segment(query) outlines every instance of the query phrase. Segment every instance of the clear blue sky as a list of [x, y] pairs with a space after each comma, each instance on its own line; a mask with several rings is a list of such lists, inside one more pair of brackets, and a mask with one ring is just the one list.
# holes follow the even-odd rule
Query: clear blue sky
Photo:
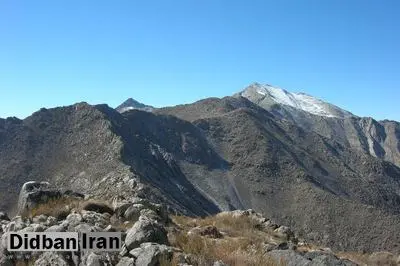
[[270, 83], [293, 91], [303, 91], [345, 108], [358, 115], [400, 120], [400, 1], [396, 0], [290, 0], [277, 1], [257, 0], [236, 1], [232, 0], [163, 0], [157, 1], [47, 0], [0, 0], [0, 117], [17, 116], [22, 118], [43, 107], [50, 107], [84, 101], [94, 104], [106, 103], [114, 107], [129, 97], [154, 106], [161, 106], [192, 102], [205, 97], [231, 95], [252, 82]]

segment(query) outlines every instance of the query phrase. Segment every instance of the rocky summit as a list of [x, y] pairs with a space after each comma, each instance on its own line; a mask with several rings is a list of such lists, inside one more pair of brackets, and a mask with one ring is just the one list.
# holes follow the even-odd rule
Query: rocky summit
[[[57, 254], [45, 253], [36, 258], [39, 262], [59, 261], [61, 265], [78, 262], [85, 266], [90, 260], [108, 265], [159, 265], [164, 260], [177, 262], [176, 253], [181, 253], [178, 263], [198, 265], [273, 265], [282, 259], [289, 265], [349, 265], [375, 261], [387, 261], [395, 263], [400, 250], [400, 154], [400, 127], [397, 121], [377, 121], [371, 118], [363, 118], [306, 94], [289, 92], [269, 85], [253, 84], [237, 94], [222, 98], [208, 98], [194, 103], [163, 108], [151, 108], [131, 100], [116, 110], [106, 105], [91, 105], [84, 103], [50, 109], [41, 109], [23, 120], [16, 118], [0, 119], [0, 215], [3, 231], [38, 230], [121, 230], [126, 232], [125, 247], [121, 254], [110, 254], [106, 262], [94, 253], [71, 261]], [[238, 235], [228, 224], [238, 212], [250, 209], [247, 216], [266, 217], [262, 223], [246, 220], [243, 230], [261, 241], [238, 243], [239, 249], [230, 250], [226, 245], [246, 236]], [[255, 252], [263, 264], [245, 258], [243, 264], [234, 264], [232, 259], [207, 251], [212, 257], [205, 257], [201, 254], [209, 244], [211, 238], [213, 245], [224, 247], [232, 254]], [[280, 233], [289, 235], [285, 242], [265, 240]], [[203, 244], [193, 248], [186, 244], [198, 241]], [[47, 212], [45, 208], [63, 210], [56, 214]], [[87, 203], [92, 201], [103, 202], [102, 206]], [[229, 212], [228, 218], [221, 218], [221, 213]], [[5, 261], [3, 265], [11, 265], [17, 261]], [[273, 229], [265, 224], [280, 225]], [[142, 230], [146, 233], [133, 233]]]

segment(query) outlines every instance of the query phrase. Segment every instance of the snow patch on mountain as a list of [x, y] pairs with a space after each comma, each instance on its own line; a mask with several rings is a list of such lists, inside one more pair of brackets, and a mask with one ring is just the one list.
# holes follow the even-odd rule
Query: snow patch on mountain
[[151, 112], [154, 110], [154, 107], [141, 103], [131, 98], [128, 99], [116, 108], [117, 111], [121, 113], [123, 113], [132, 110], [140, 110], [144, 111]]
[[[257, 83], [250, 86], [241, 92], [241, 96], [245, 97], [251, 100], [258, 99], [256, 100], [260, 101], [267, 98], [278, 104], [292, 107], [315, 115], [327, 117], [344, 117], [352, 115], [352, 114], [338, 107], [323, 101], [311, 96], [304, 93], [293, 93], [289, 92], [284, 89], [277, 87], [269, 85], [262, 85]], [[256, 93], [257, 95], [253, 95]]]

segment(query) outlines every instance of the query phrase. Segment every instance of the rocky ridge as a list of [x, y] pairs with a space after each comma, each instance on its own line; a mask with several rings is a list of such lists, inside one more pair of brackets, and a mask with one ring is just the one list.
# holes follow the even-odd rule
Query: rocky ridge
[[[71, 201], [67, 203], [58, 200], [58, 208], [46, 208], [53, 200], [46, 202], [42, 199], [36, 201], [37, 205], [27, 207], [30, 212], [9, 219], [5, 213], [0, 214], [0, 235], [1, 239], [0, 254], [0, 266], [13, 265], [22, 261], [40, 266], [55, 265], [85, 265], [89, 266], [108, 265], [117, 265], [122, 266], [131, 265], [144, 266], [167, 265], [260, 265], [243, 260], [256, 257], [265, 259], [266, 265], [327, 265], [359, 265], [348, 259], [338, 257], [330, 249], [313, 246], [300, 239], [288, 227], [279, 225], [252, 210], [242, 211], [222, 212], [208, 220], [191, 218], [182, 216], [171, 216], [163, 205], [152, 203], [145, 199], [134, 197], [120, 202], [116, 202], [110, 207], [103, 203], [80, 200], [79, 204], [73, 206]], [[74, 252], [70, 253], [44, 252], [35, 253], [13, 254], [7, 251], [5, 246], [7, 233], [12, 231], [25, 232], [102, 232], [123, 231], [124, 247], [119, 253]], [[225, 255], [214, 261], [218, 256], [214, 257], [201, 253], [207, 250], [199, 249], [192, 249], [195, 253], [187, 253], [186, 248], [195, 246], [195, 241], [186, 246], [176, 238], [183, 235], [187, 238], [196, 237], [197, 242], [212, 241], [215, 250], [224, 245], [224, 240], [233, 243], [246, 235], [236, 235], [238, 226], [245, 232], [251, 232], [259, 238], [259, 242], [247, 240], [235, 249], [236, 253]], [[38, 191], [50, 191], [41, 182], [30, 182], [29, 185], [36, 185]], [[242, 262], [232, 263], [232, 259], [238, 260], [238, 252], [253, 254], [249, 257], [240, 254]], [[69, 208], [66, 216], [60, 216], [59, 208]], [[391, 256], [390, 260], [400, 262], [400, 257]], [[205, 224], [212, 221], [215, 226]], [[190, 224], [190, 231], [184, 228]], [[60, 190], [52, 190], [53, 194]], [[236, 231], [228, 231], [236, 227]], [[249, 262], [249, 264], [240, 264], [244, 262]], [[389, 255], [384, 258], [388, 261]]]

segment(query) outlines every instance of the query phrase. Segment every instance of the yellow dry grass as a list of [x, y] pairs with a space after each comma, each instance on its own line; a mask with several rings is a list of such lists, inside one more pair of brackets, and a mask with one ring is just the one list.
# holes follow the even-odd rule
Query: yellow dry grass
[[[184, 253], [193, 254], [196, 259], [195, 265], [209, 265], [216, 261], [220, 260], [229, 265], [237, 266], [284, 265], [283, 263], [275, 261], [265, 253], [262, 246], [265, 241], [272, 238], [278, 241], [277, 236], [272, 233], [258, 229], [255, 222], [250, 218], [246, 216], [234, 217], [230, 215], [218, 215], [200, 219], [196, 219], [183, 216], [173, 216], [171, 220], [181, 229], [177, 230], [172, 230], [169, 234], [171, 244], [183, 250]], [[216, 226], [225, 236], [221, 239], [214, 239], [196, 234], [188, 234], [189, 230], [198, 226], [202, 227], [207, 226]]]

